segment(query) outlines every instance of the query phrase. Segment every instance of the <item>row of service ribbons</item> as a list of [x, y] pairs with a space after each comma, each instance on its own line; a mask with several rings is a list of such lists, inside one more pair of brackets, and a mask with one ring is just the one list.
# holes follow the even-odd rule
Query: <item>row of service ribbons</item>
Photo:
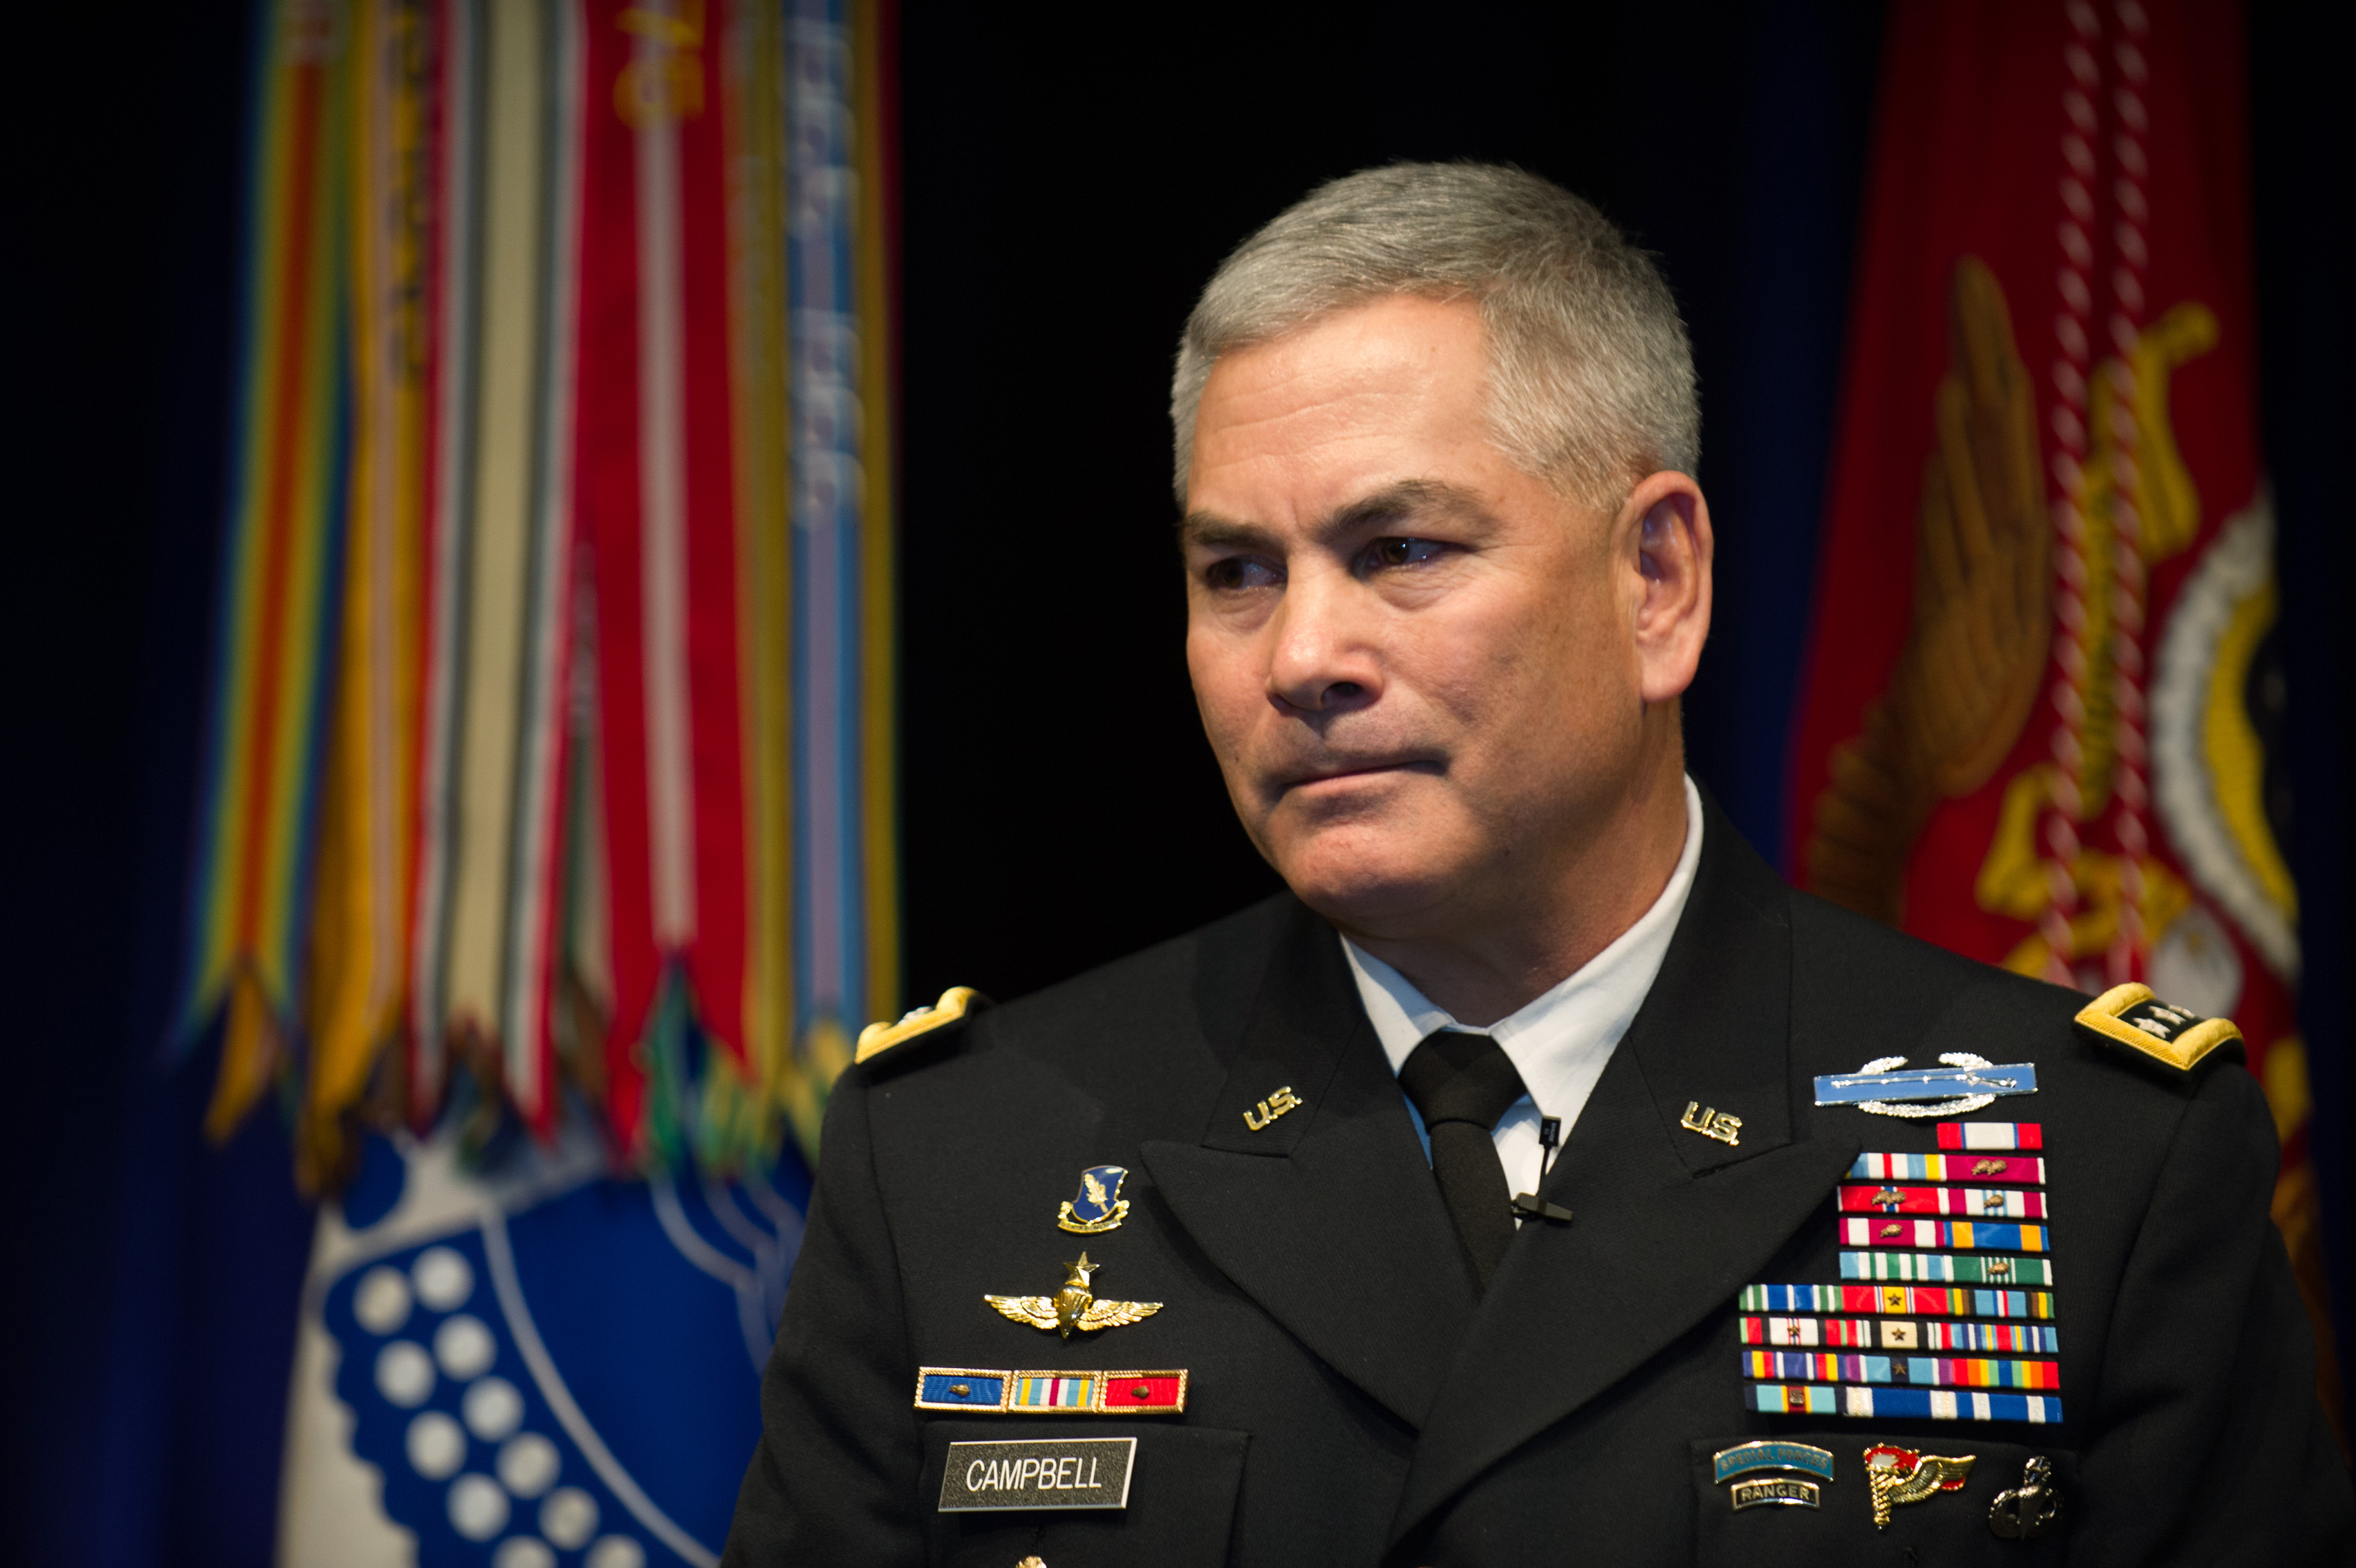
[[1857, 1418], [2005, 1421], [2051, 1424], [2062, 1420], [2061, 1381], [2041, 1129], [2038, 1124], [1944, 1122], [1936, 1126], [1939, 1153], [1861, 1153], [1837, 1188], [1838, 1283], [1746, 1285], [1739, 1300], [1746, 1406], [1757, 1412]]

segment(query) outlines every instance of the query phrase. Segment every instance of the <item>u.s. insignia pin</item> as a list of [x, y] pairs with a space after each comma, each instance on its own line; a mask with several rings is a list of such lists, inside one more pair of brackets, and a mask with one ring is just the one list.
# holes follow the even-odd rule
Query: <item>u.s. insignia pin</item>
[[1697, 1101], [1689, 1101], [1679, 1124], [1682, 1127], [1732, 1147], [1739, 1147], [1739, 1133], [1743, 1124], [1740, 1117], [1711, 1108], [1701, 1107]]
[[1057, 1225], [1067, 1232], [1091, 1234], [1112, 1231], [1123, 1221], [1131, 1205], [1118, 1196], [1128, 1171], [1118, 1165], [1103, 1165], [1083, 1170], [1079, 1196], [1062, 1204]]

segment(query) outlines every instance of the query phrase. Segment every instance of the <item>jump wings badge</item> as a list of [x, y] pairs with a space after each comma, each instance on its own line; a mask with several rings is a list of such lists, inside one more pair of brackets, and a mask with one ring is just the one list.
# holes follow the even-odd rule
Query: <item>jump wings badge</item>
[[1087, 1333], [1135, 1323], [1162, 1310], [1162, 1303], [1103, 1300], [1093, 1297], [1089, 1277], [1103, 1265], [1092, 1264], [1084, 1251], [1076, 1262], [1067, 1264], [1068, 1280], [1052, 1297], [985, 1295], [984, 1300], [1004, 1317], [1045, 1331], [1055, 1331], [1068, 1340], [1075, 1329]]
[[1119, 1228], [1131, 1206], [1117, 1195], [1128, 1173], [1125, 1168], [1112, 1164], [1087, 1168], [1081, 1175], [1081, 1195], [1062, 1204], [1057, 1222], [1060, 1229], [1077, 1233], [1100, 1233]]

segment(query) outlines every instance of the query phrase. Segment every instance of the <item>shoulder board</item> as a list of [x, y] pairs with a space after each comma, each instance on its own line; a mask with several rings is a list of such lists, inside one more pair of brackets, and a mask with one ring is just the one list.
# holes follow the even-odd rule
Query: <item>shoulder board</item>
[[2076, 1026], [2104, 1044], [2131, 1050], [2176, 1071], [2189, 1072], [2222, 1047], [2231, 1046], [2238, 1055], [2244, 1037], [2230, 1019], [2204, 1018], [2159, 1001], [2147, 986], [2131, 983], [2111, 987], [2075, 1015]]
[[907, 1041], [960, 1021], [991, 1005], [989, 999], [971, 987], [956, 986], [944, 992], [936, 1005], [913, 1009], [895, 1023], [873, 1022], [862, 1030], [857, 1041], [854, 1061], [864, 1062]]

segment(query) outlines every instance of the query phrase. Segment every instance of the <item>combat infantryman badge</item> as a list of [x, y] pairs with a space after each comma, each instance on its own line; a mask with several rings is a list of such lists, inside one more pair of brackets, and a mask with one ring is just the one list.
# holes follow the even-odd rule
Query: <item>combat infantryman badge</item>
[[1088, 1168], [1081, 1174], [1081, 1195], [1062, 1204], [1057, 1222], [1060, 1229], [1079, 1233], [1100, 1233], [1117, 1229], [1129, 1213], [1130, 1202], [1117, 1196], [1128, 1173], [1124, 1167], [1107, 1165]]
[[1075, 1328], [1087, 1333], [1135, 1323], [1162, 1309], [1160, 1302], [1098, 1300], [1091, 1295], [1091, 1275], [1104, 1265], [1092, 1264], [1084, 1250], [1078, 1261], [1067, 1264], [1068, 1280], [1052, 1297], [985, 1295], [985, 1302], [1008, 1318], [1069, 1339]]
[[1957, 1051], [1941, 1054], [1942, 1069], [1905, 1070], [1906, 1057], [1876, 1058], [1853, 1073], [1820, 1075], [1814, 1080], [1816, 1105], [1849, 1104], [1870, 1114], [1906, 1118], [1929, 1118], [1961, 1115], [1987, 1107], [1997, 1096], [2036, 1093], [2036, 1070], [2033, 1063], [1996, 1064], [1976, 1054]]
[[1949, 1456], [1924, 1454], [1884, 1444], [1865, 1449], [1863, 1456], [1876, 1528], [1884, 1530], [1890, 1522], [1892, 1507], [1922, 1502], [1941, 1492], [1958, 1490], [1966, 1483], [1976, 1456]]

